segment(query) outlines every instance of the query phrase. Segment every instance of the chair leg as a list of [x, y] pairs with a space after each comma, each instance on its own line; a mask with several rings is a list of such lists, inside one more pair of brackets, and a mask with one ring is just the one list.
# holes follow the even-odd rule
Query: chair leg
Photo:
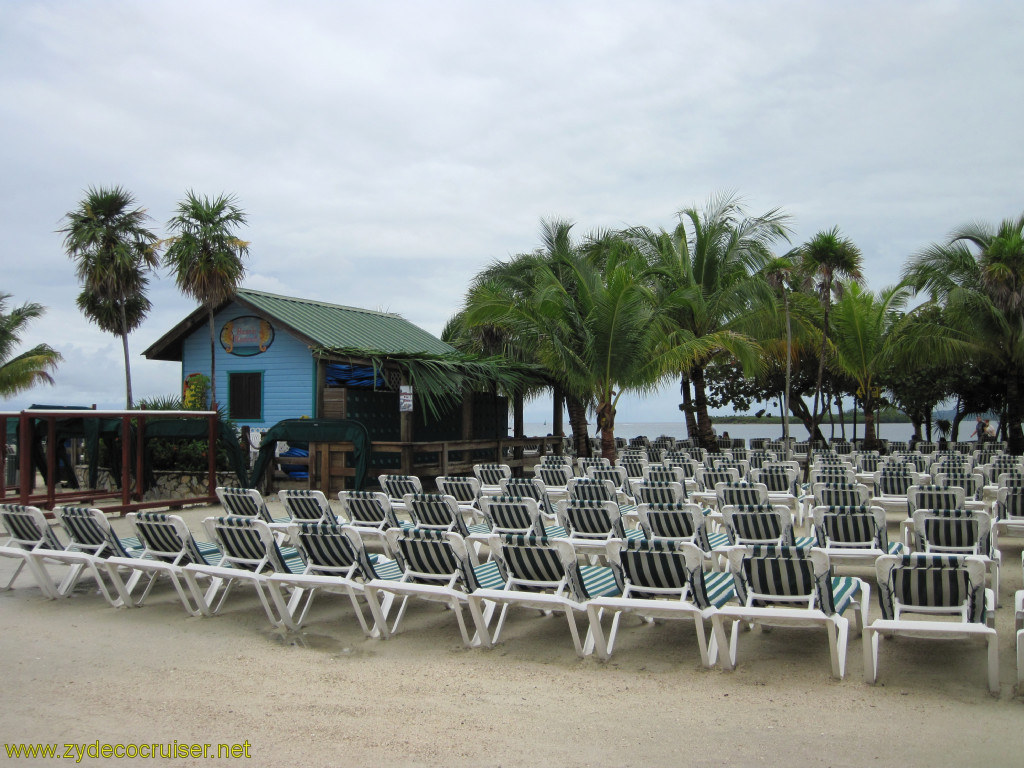
[[729, 670], [734, 669], [736, 663], [739, 620], [732, 620], [731, 637], [726, 634], [725, 620], [716, 614], [712, 619], [714, 632], [718, 648], [719, 664]]
[[1018, 695], [1024, 694], [1024, 630], [1017, 631], [1016, 638], [1017, 676], [1018, 680]]
[[[999, 676], [998, 641], [997, 635], [993, 634], [987, 638], [988, 642], [988, 683], [990, 692], [997, 696], [1000, 692]], [[1018, 662], [1018, 675], [1020, 666]]]
[[845, 678], [845, 666], [849, 627], [849, 621], [841, 616], [835, 616], [826, 623], [828, 635], [833, 676], [841, 680]]
[[493, 612], [495, 605], [492, 601], [486, 601], [470, 595], [468, 599], [470, 612], [476, 627], [476, 632], [473, 638], [474, 647], [481, 647], [492, 648], [493, 644], [488, 628], [489, 619]]
[[871, 626], [866, 626], [863, 631], [862, 636], [864, 679], [867, 684], [875, 684], [877, 679], [879, 643], [879, 637], [880, 633]]
[[602, 610], [593, 605], [588, 605], [587, 610], [590, 627], [590, 632], [593, 638], [594, 644], [594, 653], [600, 661], [607, 661], [610, 657], [611, 653], [611, 649], [610, 645], [607, 641], [602, 626]]

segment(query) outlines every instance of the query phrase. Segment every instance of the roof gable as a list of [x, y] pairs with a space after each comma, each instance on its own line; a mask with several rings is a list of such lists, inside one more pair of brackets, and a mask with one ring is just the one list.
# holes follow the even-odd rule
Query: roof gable
[[[444, 356], [455, 353], [454, 348], [398, 315], [239, 288], [234, 297], [234, 301], [289, 330], [312, 346], [335, 349], [358, 350], [386, 355], [431, 354]], [[206, 310], [201, 306], [142, 353], [149, 359], [182, 360], [182, 340], [206, 321]]]

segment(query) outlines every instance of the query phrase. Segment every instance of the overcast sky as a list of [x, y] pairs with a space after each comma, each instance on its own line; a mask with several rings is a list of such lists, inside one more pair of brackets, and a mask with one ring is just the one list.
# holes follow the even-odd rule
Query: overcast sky
[[[573, 219], [577, 233], [622, 225], [675, 226], [676, 212], [723, 191], [738, 191], [753, 214], [780, 206], [794, 217], [794, 244], [836, 225], [863, 250], [867, 280], [874, 290], [895, 282], [906, 257], [970, 220], [996, 222], [1024, 211], [1024, 48], [1024, 4], [1017, 2], [524, 2], [402, 2], [126, 1], [0, 2], [0, 229], [4, 293], [49, 307], [24, 340], [50, 343], [65, 356], [53, 388], [41, 387], [0, 404], [12, 410], [34, 402], [124, 407], [123, 370], [119, 340], [89, 324], [74, 306], [79, 286], [57, 230], [90, 186], [124, 185], [149, 212], [160, 235], [187, 188], [208, 195], [234, 193], [251, 220], [242, 235], [251, 242], [245, 287], [399, 313], [436, 335], [459, 306], [469, 279], [487, 263], [536, 248], [541, 217]], [[195, 308], [163, 273], [152, 285], [153, 312], [131, 339], [136, 398], [177, 392], [181, 365], [146, 361], [139, 353]], [[659, 396], [621, 403], [618, 419], [625, 422], [678, 420], [678, 386], [670, 386]], [[527, 421], [548, 419], [549, 404], [528, 405]]]

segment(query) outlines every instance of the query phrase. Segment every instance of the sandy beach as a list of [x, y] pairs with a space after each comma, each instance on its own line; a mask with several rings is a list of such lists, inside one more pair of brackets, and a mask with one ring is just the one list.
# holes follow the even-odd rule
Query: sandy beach
[[[1002, 599], [996, 622], [1000, 638], [1000, 697], [987, 693], [984, 647], [967, 643], [903, 639], [883, 641], [878, 685], [864, 684], [860, 635], [851, 633], [846, 680], [831, 679], [825, 632], [793, 629], [743, 635], [735, 672], [701, 668], [692, 626], [682, 621], [645, 627], [633, 621], [621, 633], [610, 663], [576, 658], [564, 620], [519, 610], [510, 620], [501, 644], [492, 650], [463, 649], [454, 617], [433, 603], [412, 604], [404, 633], [386, 642], [364, 638], [346, 598], [322, 596], [302, 634], [273, 630], [252, 591], [237, 590], [218, 618], [188, 618], [169, 585], [159, 585], [142, 609], [113, 609], [85, 582], [71, 598], [51, 602], [24, 575], [0, 599], [0, 668], [6, 697], [0, 723], [5, 743], [107, 744], [201, 743], [250, 744], [248, 764], [318, 766], [723, 765], [793, 765], [862, 766], [866, 764], [1011, 766], [1024, 760], [1024, 699], [1016, 698], [1012, 594], [1022, 586], [1019, 540], [1003, 544]], [[194, 531], [219, 508], [193, 508], [181, 512]], [[138, 764], [154, 761], [86, 757], [80, 765]], [[53, 760], [8, 759], [0, 752], [0, 762], [42, 765]], [[8, 579], [15, 562], [1, 559], [0, 578]], [[209, 760], [187, 757], [171, 764], [195, 765]], [[114, 519], [115, 529], [127, 535], [127, 520]]]

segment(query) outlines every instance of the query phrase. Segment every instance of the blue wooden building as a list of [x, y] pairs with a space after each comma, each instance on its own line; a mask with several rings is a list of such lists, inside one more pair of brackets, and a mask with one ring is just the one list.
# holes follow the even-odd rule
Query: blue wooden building
[[[234, 299], [215, 311], [216, 392], [221, 405], [235, 424], [264, 429], [286, 418], [351, 418], [345, 397], [327, 390], [359, 389], [388, 393], [397, 401], [401, 377], [386, 365], [375, 371], [370, 358], [423, 354], [443, 356], [457, 354], [453, 347], [397, 315], [239, 288]], [[201, 306], [142, 353], [149, 359], [181, 361], [182, 387], [190, 374], [210, 375], [210, 348], [208, 316]], [[317, 352], [324, 349], [350, 351], [332, 359]]]

